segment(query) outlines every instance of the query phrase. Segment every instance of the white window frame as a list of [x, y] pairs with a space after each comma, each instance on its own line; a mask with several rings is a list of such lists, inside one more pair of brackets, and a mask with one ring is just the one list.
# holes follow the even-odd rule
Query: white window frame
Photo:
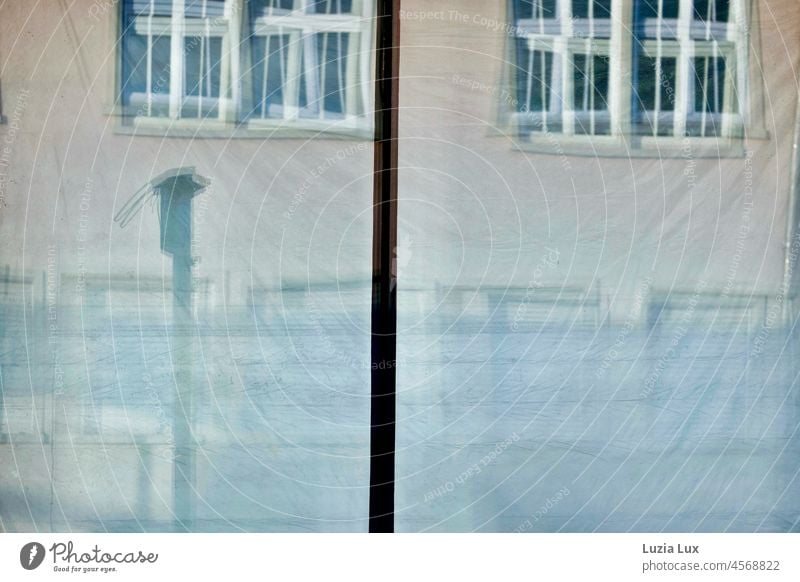
[[[741, 137], [747, 122], [748, 102], [748, 63], [749, 29], [747, 22], [749, 0], [730, 0], [728, 22], [704, 22], [692, 19], [693, 0], [680, 0], [678, 19], [648, 19], [643, 25], [653, 38], [644, 39], [640, 48], [634, 48], [634, 0], [611, 0], [611, 19], [572, 18], [572, 0], [557, 0], [556, 15], [552, 18], [517, 19], [517, 34], [527, 40], [527, 50], [547, 50], [553, 53], [551, 100], [556, 93], [562, 124], [557, 134], [577, 140], [590, 139], [594, 146], [605, 141], [618, 145], [631, 134], [638, 112], [631, 106], [636, 94], [633, 84], [636, 53], [654, 57], [663, 56], [676, 58], [676, 86], [673, 111], [649, 111], [644, 114], [661, 119], [672, 117], [672, 135], [642, 134], [638, 142], [642, 147], [663, 145], [686, 139], [707, 144]], [[610, 58], [608, 89], [608, 111], [610, 135], [594, 134], [593, 130], [581, 135], [575, 132], [575, 121], [588, 114], [582, 121], [593, 125], [596, 112], [579, 112], [572, 103], [573, 89], [572, 58], [573, 54], [606, 55]], [[725, 58], [725, 76], [722, 113], [713, 115], [719, 122], [719, 130], [709, 135], [705, 133], [706, 112], [694, 112], [694, 95], [692, 91], [694, 69], [693, 58], [706, 56]], [[540, 130], [529, 133], [531, 142], [544, 141], [541, 136], [550, 132], [549, 126], [539, 121]], [[536, 112], [524, 112], [515, 114], [518, 124], [524, 123], [523, 117], [536, 119]], [[687, 133], [687, 127], [692, 121], [699, 122], [700, 136]], [[664, 39], [658, 33], [663, 29], [674, 30], [674, 38]], [[660, 91], [656, 90], [656, 98], [660, 100]], [[554, 112], [552, 101], [549, 115]], [[632, 145], [626, 141], [625, 148]]]
[[[542, 129], [540, 133], [546, 134], [550, 131], [549, 116], [560, 116], [561, 127], [558, 133], [570, 136], [575, 134], [576, 120], [584, 127], [590, 127], [588, 134], [593, 135], [598, 115], [608, 117], [610, 123], [614, 113], [604, 113], [594, 108], [579, 110], [574, 107], [574, 55], [584, 55], [590, 63], [594, 56], [611, 56], [612, 19], [600, 19], [593, 16], [594, 1], [589, 0], [589, 18], [573, 18], [571, 0], [557, 0], [557, 11], [553, 19], [543, 17], [517, 20], [517, 29], [526, 37], [529, 56], [535, 51], [552, 53], [552, 73], [549, 110], [536, 111], [526, 111], [523, 115]], [[526, 95], [526, 107], [530, 101]]]
[[[370, 72], [372, 37], [372, 6], [370, 0], [352, 0], [352, 12], [340, 14], [324, 14], [311, 11], [313, 0], [292, 0], [292, 8], [288, 10], [274, 9], [254, 21], [252, 35], [267, 39], [272, 36], [289, 36], [285, 69], [281, 71], [283, 104], [280, 117], [269, 117], [263, 112], [248, 119], [248, 128], [272, 128], [290, 123], [295, 126], [324, 129], [333, 125], [338, 129], [366, 129], [371, 125], [368, 116], [371, 109]], [[344, 114], [343, 118], [333, 118], [326, 115], [321, 94], [320, 78], [325, 72], [324, 65], [318, 74], [308, 74], [307, 71], [317, 71], [319, 66], [315, 46], [316, 34], [348, 34], [348, 50], [344, 65]], [[302, 76], [306, 84], [306, 101], [315, 105], [303, 111], [300, 106], [300, 80]], [[265, 82], [261, 97], [265, 98], [269, 59], [265, 57], [262, 74]], [[265, 46], [269, 52], [270, 43], [266, 39]], [[314, 116], [304, 115], [310, 111]]]
[[[225, 0], [223, 17], [185, 18], [185, 0], [172, 0], [172, 16], [154, 16], [152, 12], [134, 17], [132, 25], [135, 33], [146, 37], [148, 44], [145, 57], [147, 82], [146, 91], [142, 96], [131, 95], [132, 102], [143, 101], [142, 107], [133, 118], [134, 125], [162, 125], [166, 119], [171, 123], [180, 123], [180, 120], [232, 122], [240, 96], [238, 83], [231, 84], [231, 79], [239, 79], [239, 42], [240, 29], [238, 16], [243, 0]], [[208, 50], [207, 40], [221, 37], [220, 74], [219, 97], [186, 96], [184, 83], [186, 62], [185, 40], [188, 36], [202, 38], [201, 55]], [[152, 91], [152, 45], [154, 38], [168, 36], [170, 40], [169, 89], [166, 98]], [[204, 100], [209, 100], [217, 106], [217, 116], [213, 118], [202, 115]], [[160, 99], [166, 99], [167, 116], [153, 116], [153, 106]], [[191, 105], [199, 114], [189, 117], [182, 114], [187, 105]], [[156, 0], [151, 0], [152, 7]]]
[[[312, 0], [292, 0], [292, 10], [274, 9], [250, 23], [248, 0], [225, 0], [223, 17], [185, 18], [185, 0], [171, 0], [172, 16], [139, 15], [133, 18], [132, 26], [135, 33], [146, 37], [146, 93], [131, 95], [133, 114], [128, 111], [127, 118], [134, 128], [162, 132], [164, 128], [191, 131], [202, 129], [225, 132], [270, 130], [271, 136], [276, 128], [321, 131], [367, 131], [371, 126], [372, 97], [371, 93], [372, 33], [373, 23], [372, 0], [352, 0], [352, 12], [344, 14], [324, 14], [311, 11]], [[349, 35], [347, 57], [344, 66], [346, 77], [343, 88], [345, 111], [343, 118], [332, 118], [325, 115], [324, 107], [319, 106], [319, 114], [314, 118], [302, 115], [299, 106], [299, 81], [303, 68], [316, 71], [313, 35], [320, 33], [340, 33]], [[247, 89], [252, 87], [250, 72], [243, 78], [242, 71], [250, 71], [245, 62], [249, 56], [249, 34], [262, 37], [272, 34], [289, 35], [287, 82], [283, 89], [284, 99], [289, 98], [280, 117], [265, 117], [250, 115], [246, 120], [241, 118], [252, 100]], [[213, 98], [217, 113], [213, 117], [202, 114], [203, 107], [208, 105], [208, 97], [186, 96], [184, 84], [186, 60], [185, 41], [186, 37], [222, 38], [219, 98]], [[162, 35], [170, 38], [169, 93], [153, 93], [153, 41]], [[309, 100], [320, 94], [319, 75], [305, 75]], [[153, 115], [160, 99], [168, 115]], [[187, 105], [198, 115], [186, 116]]]

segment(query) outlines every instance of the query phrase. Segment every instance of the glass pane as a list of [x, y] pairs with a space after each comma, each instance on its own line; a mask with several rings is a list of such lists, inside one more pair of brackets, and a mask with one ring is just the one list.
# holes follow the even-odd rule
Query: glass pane
[[263, 15], [267, 15], [277, 11], [287, 11], [292, 10], [294, 0], [249, 0], [247, 3], [253, 14]]
[[558, 14], [557, 5], [557, 0], [514, 0], [514, 5], [516, 13], [516, 17], [520, 19], [531, 19], [556, 18]]
[[283, 117], [283, 89], [286, 83], [286, 61], [288, 54], [289, 35], [270, 35], [268, 36], [255, 36], [251, 38], [252, 59], [253, 65], [251, 71], [253, 83], [253, 110], [245, 113], [244, 117], [255, 116], [262, 118]]
[[[173, 0], [127, 0], [124, 4], [125, 11], [132, 15], [141, 16], [145, 16], [150, 15], [160, 17], [169, 17], [172, 13]], [[191, 12], [188, 10], [187, 15]], [[194, 5], [193, 1], [191, 4]]]
[[634, 15], [637, 35], [643, 38], [668, 38], [675, 39], [678, 35], [677, 23], [680, 9], [680, 0], [636, 0], [634, 7]]
[[680, 0], [635, 0], [635, 7], [641, 18], [653, 18], [676, 19], [678, 18], [680, 6]]
[[[601, 55], [589, 55], [575, 54], [573, 58], [573, 107], [576, 113], [576, 133], [601, 134], [610, 132], [608, 113], [609, 58]], [[606, 113], [597, 116], [596, 112]]]
[[309, 12], [324, 14], [342, 14], [351, 13], [353, 10], [353, 0], [309, 0]]
[[222, 39], [218, 37], [186, 37], [184, 43], [184, 76], [184, 91], [186, 96], [195, 99], [185, 99], [183, 114], [190, 116], [216, 116], [218, 111], [218, 100], [220, 96], [220, 74], [222, 55]]
[[516, 91], [515, 108], [519, 116], [520, 131], [525, 132], [533, 132], [546, 131], [548, 126], [559, 123], [559, 115], [548, 115], [553, 105], [553, 92], [557, 89], [553, 85], [554, 58], [552, 52], [537, 50], [530, 50], [526, 40], [519, 40], [517, 54], [518, 64], [514, 69], [516, 76]]
[[605, 19], [610, 18], [611, 12], [611, 0], [572, 0], [572, 16], [575, 18], [588, 18]]
[[185, 17], [190, 18], [221, 18], [224, 14], [224, 9], [226, 0], [184, 0]]
[[721, 57], [695, 57], [693, 61], [695, 74], [694, 83], [694, 111], [699, 112], [706, 112], [721, 113], [723, 109], [723, 96], [725, 88], [725, 59]]
[[709, 22], [728, 22], [730, 0], [694, 0], [693, 5], [693, 19]]
[[687, 115], [687, 134], [693, 136], [711, 136], [721, 134], [723, 130], [722, 125], [722, 115], [725, 111], [725, 98], [729, 100], [729, 113], [737, 113], [736, 98], [732, 87], [727, 87], [725, 57], [695, 57], [692, 61], [694, 69], [693, 88], [693, 111]]
[[349, 35], [341, 33], [322, 33], [315, 37], [318, 53], [319, 70], [318, 75], [321, 92], [321, 106], [327, 115], [337, 114], [343, 115], [346, 109], [345, 100], [346, 72]]
[[[114, 76], [113, 57], [118, 50], [125, 69], [118, 88], [129, 105], [149, 88], [160, 98], [172, 88], [157, 82], [162, 72], [175, 73], [176, 63], [169, 63], [171, 37], [155, 35], [150, 49], [135, 11], [154, 6], [160, 18], [170, 18], [171, 3], [128, 1], [122, 4], [126, 21], [121, 46], [91, 18], [75, 18], [63, 43], [48, 42], [49, 34], [28, 35], [17, 44], [7, 35], [0, 36], [0, 50], [20, 73], [2, 78], [3, 108], [24, 130], [9, 139], [9, 125], [0, 124], [0, 139], [13, 144], [8, 166], [1, 164], [0, 277], [0, 527], [4, 531], [367, 531], [369, 473], [371, 260], [372, 244], [372, 145], [370, 135], [281, 137], [238, 127], [220, 139], [201, 120], [222, 94], [232, 44], [191, 24], [183, 41], [183, 119], [146, 119], [148, 137], [110, 119], [105, 73]], [[42, 31], [60, 21], [58, 9], [2, 5], [0, 19], [5, 25]], [[232, 87], [241, 86], [241, 108], [249, 107], [251, 88], [264, 80], [245, 65]], [[222, 2], [186, 2], [187, 14], [207, 16], [215, 27]], [[338, 71], [325, 71], [326, 107], [339, 111]], [[289, 82], [277, 75], [266, 88], [279, 99]], [[347, 52], [347, 41], [330, 40], [328, 56]], [[270, 38], [269, 52], [280, 53], [280, 35]], [[147, 50], [152, 56], [152, 77], [145, 68]]]
[[636, 101], [638, 120], [636, 131], [644, 134], [661, 135], [672, 135], [674, 128], [673, 113], [677, 96], [676, 71], [676, 59], [667, 57], [658, 58], [654, 57], [640, 56], [638, 62], [634, 97]]
[[[786, 213], [792, 202], [793, 131], [796, 125], [797, 84], [790, 64], [798, 49], [794, 3], [778, 2], [787, 23], [763, 19], [752, 33], [762, 39], [759, 56], [781, 65], [763, 69], [768, 96], [751, 84], [749, 94], [766, 111], [760, 139], [711, 141], [664, 134], [652, 139], [577, 134], [561, 127], [520, 134], [513, 130], [520, 116], [508, 93], [555, 116], [564, 99], [528, 101], [527, 85], [564, 88], [579, 108], [628, 84], [638, 88], [637, 103], [621, 100], [620, 109], [666, 112], [675, 127], [669, 90], [678, 91], [677, 51], [647, 52], [649, 59], [605, 68], [593, 55], [574, 59], [576, 74], [561, 74], [556, 65], [564, 46], [521, 30], [516, 54], [508, 55], [506, 29], [453, 26], [409, 19], [402, 21], [399, 207], [397, 525], [399, 531], [642, 531], [796, 531], [800, 522], [798, 414], [798, 330], [796, 251], [797, 221]], [[510, 24], [509, 4], [442, 0], [435, 6]], [[688, 95], [680, 107], [717, 115], [724, 110], [717, 92]], [[552, 72], [533, 69], [527, 44], [554, 53]], [[708, 82], [721, 64], [691, 63]], [[411, 2], [403, 10], [430, 10], [429, 3]]]

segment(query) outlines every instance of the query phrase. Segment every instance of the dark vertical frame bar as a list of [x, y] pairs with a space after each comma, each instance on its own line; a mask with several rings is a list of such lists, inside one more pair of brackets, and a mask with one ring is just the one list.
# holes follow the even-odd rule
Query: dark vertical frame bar
[[374, 168], [372, 319], [371, 356], [371, 442], [369, 517], [369, 532], [394, 532], [395, 429], [396, 411], [396, 327], [397, 315], [396, 294], [397, 286], [394, 256], [397, 238], [398, 146], [397, 142], [399, 66], [399, 14], [400, 0], [377, 0]]

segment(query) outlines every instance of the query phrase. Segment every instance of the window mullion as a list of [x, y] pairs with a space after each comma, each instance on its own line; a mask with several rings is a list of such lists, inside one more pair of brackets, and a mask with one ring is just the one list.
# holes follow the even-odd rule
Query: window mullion
[[[374, 32], [373, 27], [374, 15], [369, 11], [371, 3], [360, 0], [354, 0], [354, 9], [354, 13], [361, 14], [362, 21], [361, 26], [362, 31], [358, 38], [359, 38], [360, 53], [358, 57], [358, 66], [354, 61], [353, 68], [358, 67], [359, 82], [361, 95], [360, 95], [362, 107], [361, 111], [366, 114], [370, 112], [372, 101], [372, 83], [371, 85], [372, 76], [368, 73], [372, 68], [372, 56], [373, 36]], [[361, 7], [357, 13], [355, 9], [357, 5]]]
[[185, 13], [184, 0], [173, 0], [171, 21], [170, 70], [169, 116], [173, 119], [180, 119], [184, 92], [184, 49]]
[[737, 117], [736, 102], [736, 88], [735, 81], [737, 73], [736, 58], [734, 51], [726, 51], [722, 54], [724, 58], [724, 81], [722, 103], [721, 128], [721, 137], [731, 137], [733, 134], [734, 123]]
[[634, 41], [632, 37], [633, 23], [633, 3], [628, 0], [612, 0], [611, 11], [610, 65], [609, 86], [609, 93], [611, 134], [620, 136], [629, 135], [632, 122], [632, 87], [633, 47]]
[[594, 54], [595, 47], [594, 40], [594, 0], [588, 0], [589, 33], [585, 42], [586, 46], [585, 73], [584, 77], [585, 81], [585, 98], [588, 110], [590, 132], [593, 136], [596, 132], [595, 103], [595, 91], [596, 87], [595, 83]]
[[748, 60], [749, 30], [744, 0], [731, 0], [728, 21], [726, 28], [726, 39], [733, 44], [733, 49], [725, 52], [725, 83], [723, 107], [723, 135], [727, 137], [733, 136], [736, 123], [744, 126], [745, 120], [745, 115], [748, 110], [748, 91], [746, 70], [749, 66]]
[[693, 47], [691, 36], [692, 12], [692, 0], [680, 0], [677, 31], [678, 36], [679, 56], [676, 65], [677, 88], [676, 93], [674, 125], [674, 136], [679, 137], [686, 135], [687, 125], [687, 118], [691, 110], [691, 87], [693, 71], [692, 63]]
[[313, 28], [304, 28], [302, 31], [302, 49], [303, 55], [302, 76], [304, 80], [306, 88], [306, 106], [309, 110], [311, 114], [317, 116], [322, 106], [321, 99], [322, 92], [320, 85], [324, 81], [321, 77], [324, 71], [322, 71], [318, 57], [317, 48], [318, 38]]
[[[359, 52], [361, 49], [361, 39], [364, 32], [355, 32], [347, 34], [347, 54], [345, 64], [345, 80], [344, 97], [345, 105], [344, 109], [345, 117], [348, 121], [354, 120], [358, 114], [358, 97], [359, 91], [358, 80], [359, 67], [358, 63], [359, 59]], [[343, 37], [340, 32], [340, 51]]]
[[296, 119], [299, 115], [299, 95], [301, 71], [301, 53], [303, 48], [302, 44], [301, 31], [298, 29], [293, 29], [288, 35], [286, 74], [284, 85], [284, 119]]
[[222, 39], [222, 48], [221, 55], [222, 61], [220, 69], [219, 110], [219, 116], [221, 120], [229, 122], [235, 121], [236, 116], [241, 107], [241, 86], [240, 77], [241, 57], [240, 52], [242, 25], [241, 15], [244, 10], [244, 0], [227, 0], [224, 9], [224, 17], [226, 24], [226, 30]]
[[551, 54], [550, 92], [547, 112], [556, 116], [561, 115], [562, 123], [564, 118], [563, 114], [564, 110], [572, 108], [564, 95], [564, 82], [563, 78], [565, 71], [565, 65], [566, 43], [561, 43], [557, 42], [545, 45], [543, 54]]
[[150, 11], [147, 17], [147, 38], [146, 61], [146, 99], [147, 117], [152, 116], [152, 105], [154, 97], [153, 92], [153, 52], [154, 48], [153, 33], [153, 24], [154, 0], [151, 0], [150, 7]]
[[743, 126], [749, 122], [750, 103], [749, 80], [748, 72], [749, 66], [750, 29], [752, 24], [749, 20], [750, 16], [748, 11], [749, 3], [745, 0], [732, 0], [731, 5], [734, 9], [734, 14], [728, 28], [729, 39], [734, 39], [736, 43], [735, 47], [737, 78], [735, 89], [739, 115]]
[[656, 57], [655, 64], [656, 68], [655, 73], [654, 104], [654, 115], [651, 124], [654, 126], [653, 135], [658, 136], [659, 132], [661, 111], [662, 110], [661, 95], [663, 68], [662, 69], [663, 57], [663, 32], [662, 28], [664, 17], [664, 0], [658, 0], [658, 20], [656, 30]]
[[566, 135], [573, 135], [575, 118], [574, 107], [574, 92], [573, 88], [574, 76], [573, 72], [572, 53], [569, 49], [569, 42], [574, 33], [571, 5], [571, 0], [559, 0], [558, 7], [558, 12], [560, 23], [561, 33], [555, 44], [552, 62], [553, 67], [559, 66], [561, 79], [562, 121], [562, 132]]

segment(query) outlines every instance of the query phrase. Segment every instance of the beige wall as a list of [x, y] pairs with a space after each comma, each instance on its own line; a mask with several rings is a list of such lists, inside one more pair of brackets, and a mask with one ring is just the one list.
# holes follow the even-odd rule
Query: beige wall
[[[573, 287], [625, 298], [649, 274], [658, 289], [693, 290], [701, 272], [711, 289], [771, 294], [782, 283], [795, 117], [798, 22], [794, 1], [759, 2], [752, 69], [763, 67], [764, 130], [743, 144], [752, 157], [658, 157], [570, 156], [550, 155], [519, 151], [509, 127], [501, 124], [499, 92], [508, 88], [507, 34], [481, 22], [504, 22], [507, 3], [404, 1], [404, 11], [456, 10], [468, 23], [449, 16], [432, 20], [405, 19], [403, 25], [401, 232], [407, 232], [414, 258], [403, 274], [406, 287], [477, 285], [526, 287], [546, 247], [559, 250], [559, 265], [546, 271], [544, 285]], [[174, 166], [193, 165], [214, 184], [202, 199], [204, 222], [198, 226], [198, 274], [221, 288], [226, 275], [233, 287], [247, 288], [251, 272], [265, 286], [300, 281], [367, 280], [369, 273], [371, 148], [359, 140], [227, 139], [138, 137], [116, 130], [120, 120], [112, 114], [117, 6], [82, 0], [69, 6], [4, 3], [0, 19], [3, 113], [20, 126], [11, 137], [12, 125], [0, 126], [1, 138], [11, 139], [9, 179], [0, 224], [6, 251], [3, 262], [23, 271], [42, 271], [48, 244], [57, 243], [59, 271], [68, 274], [81, 268], [76, 250], [83, 235], [92, 245], [84, 266], [87, 272], [160, 276], [164, 267], [157, 243], [157, 217], [149, 207], [123, 231], [111, 222], [115, 212], [150, 177]], [[753, 206], [745, 239], [738, 238], [746, 221], [744, 173], [752, 166]], [[317, 179], [309, 178], [310, 169], [338, 154], [346, 157]], [[471, 79], [484, 84], [475, 90], [462, 85]]]
[[[404, 194], [436, 201], [449, 213], [453, 224], [469, 225], [468, 216], [486, 218], [476, 227], [442, 234], [442, 215], [419, 213], [413, 226], [414, 236], [440, 248], [442, 235], [456, 248], [463, 236], [471, 257], [482, 259], [458, 275], [465, 284], [476, 284], [487, 265], [490, 280], [526, 286], [545, 245], [561, 250], [560, 268], [548, 271], [550, 283], [590, 287], [599, 283], [606, 289], [629, 293], [631, 286], [653, 272], [654, 288], [692, 290], [702, 275], [709, 289], [771, 293], [782, 283], [796, 100], [796, 73], [798, 61], [798, 16], [794, 2], [758, 2], [760, 36], [753, 34], [752, 91], [754, 113], [760, 96], [766, 106], [763, 131], [754, 123], [754, 137], [744, 140], [745, 153], [724, 157], [700, 154], [696, 148], [684, 151], [681, 139], [677, 140], [678, 150], [644, 157], [609, 157], [599, 145], [596, 155], [558, 155], [573, 143], [556, 135], [539, 149], [550, 149], [554, 156], [517, 151], [514, 136], [497, 136], [508, 127], [496, 127], [506, 71], [506, 34], [483, 23], [503, 22], [505, 2], [436, 3], [471, 18], [466, 24], [446, 11], [442, 17], [424, 20], [407, 19], [403, 37], [401, 103], [408, 108], [400, 112], [405, 164], [424, 169], [406, 171]], [[504, 263], [488, 260], [489, 238], [494, 237], [494, 252], [517, 256], [516, 249], [522, 246], [518, 271], [510, 274]], [[448, 260], [441, 254], [427, 265], [428, 277], [445, 273]], [[433, 9], [430, 2], [406, 0], [402, 8], [412, 14]], [[752, 212], [746, 210], [746, 175], [752, 172]], [[734, 259], [739, 235], [748, 223], [741, 259]], [[465, 87], [460, 81], [481, 83], [478, 88]]]

